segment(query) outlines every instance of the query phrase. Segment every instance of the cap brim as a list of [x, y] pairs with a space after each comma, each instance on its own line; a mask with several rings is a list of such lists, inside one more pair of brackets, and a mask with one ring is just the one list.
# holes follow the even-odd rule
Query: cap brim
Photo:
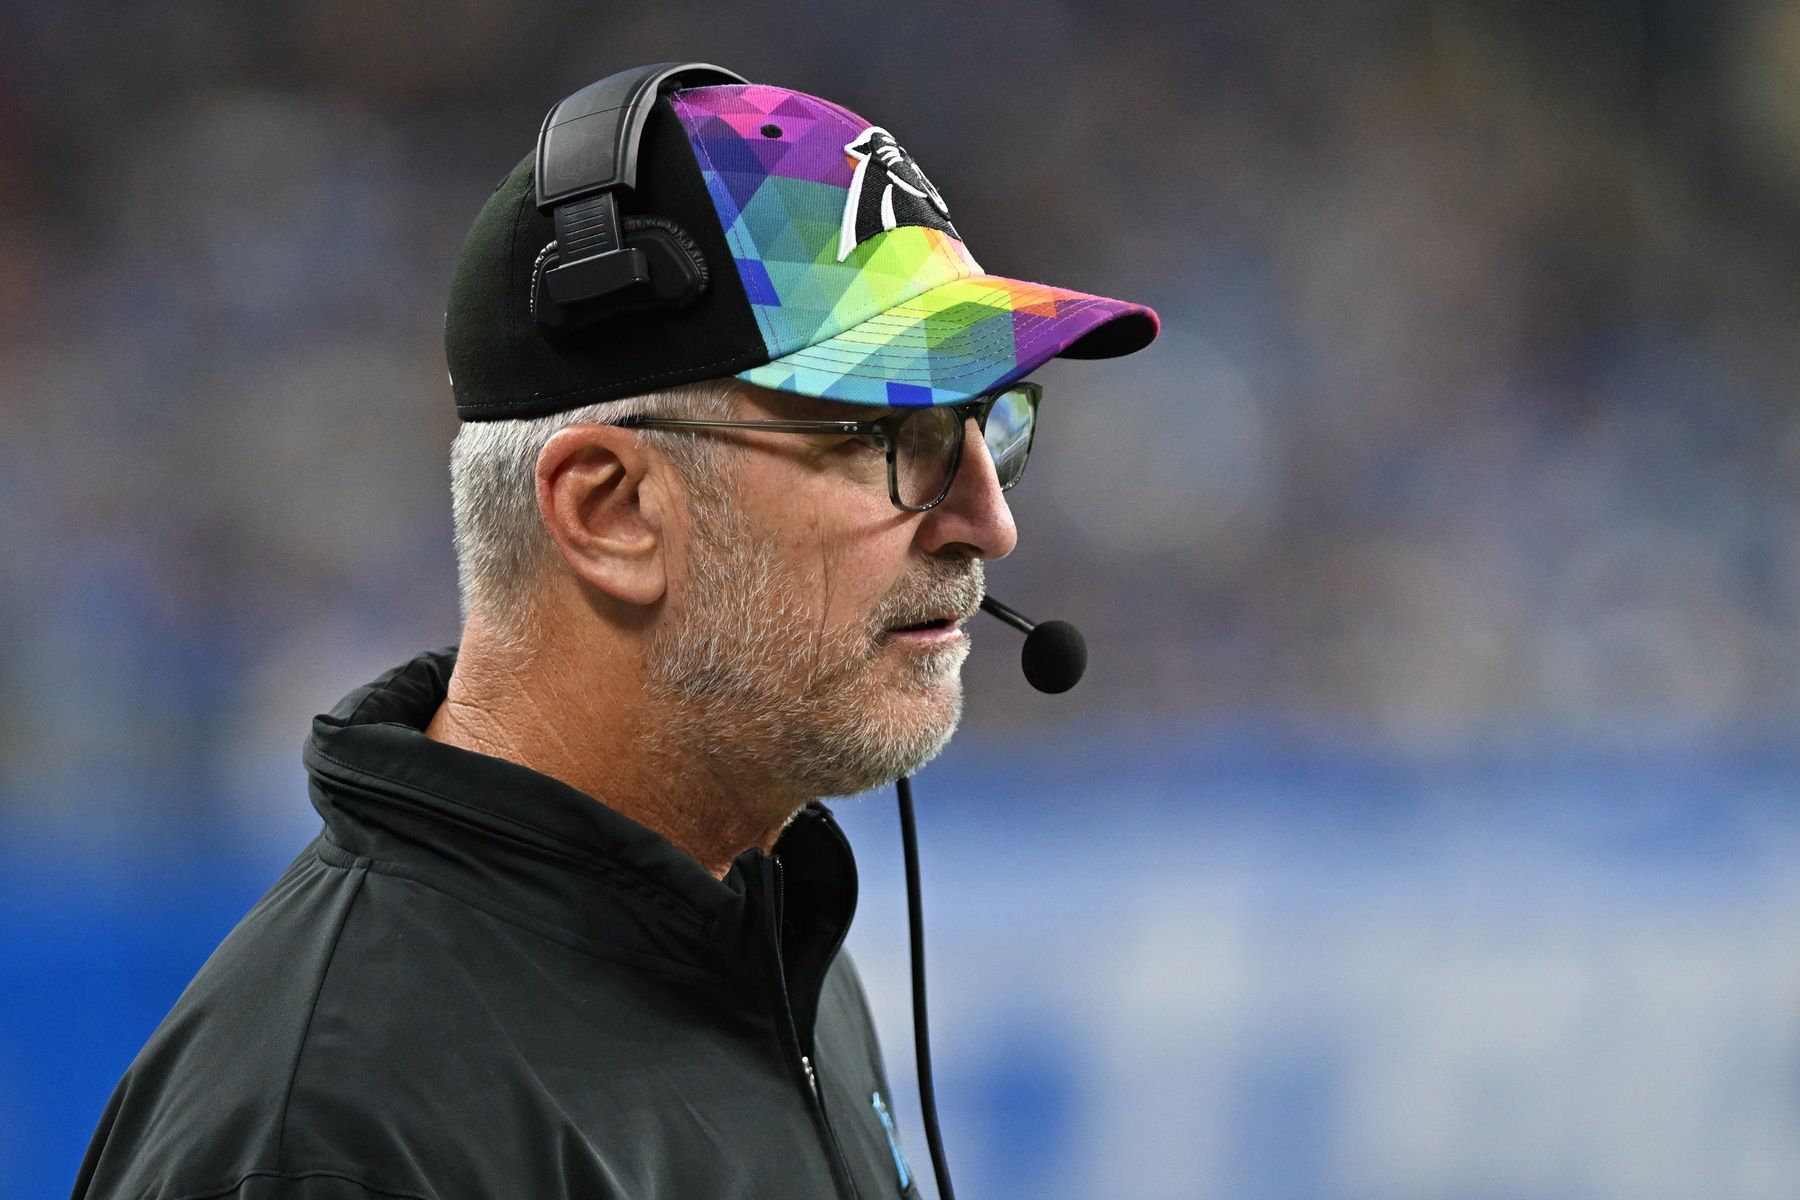
[[1102, 358], [1128, 354], [1146, 347], [1156, 336], [1160, 322], [1147, 306], [985, 274], [942, 284], [823, 341], [739, 373], [738, 378], [757, 385], [824, 399], [887, 407], [919, 407], [964, 402], [1022, 378], [1053, 357]]

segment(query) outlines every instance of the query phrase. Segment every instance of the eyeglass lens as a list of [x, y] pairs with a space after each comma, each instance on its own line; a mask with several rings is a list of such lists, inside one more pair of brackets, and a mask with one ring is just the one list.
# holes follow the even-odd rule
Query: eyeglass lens
[[921, 506], [934, 502], [943, 492], [956, 446], [959, 418], [947, 407], [921, 409], [911, 414], [899, 427], [895, 455], [896, 482], [900, 500], [906, 505]]
[[[895, 480], [902, 503], [917, 506], [934, 503], [946, 492], [957, 464], [956, 450], [963, 418], [950, 406], [917, 409], [900, 427], [896, 446]], [[1009, 488], [1022, 476], [1031, 441], [1034, 412], [1029, 393], [1021, 389], [1010, 389], [995, 398], [984, 428], [984, 438], [1002, 488]]]
[[1011, 389], [999, 395], [989, 413], [984, 430], [984, 440], [995, 466], [1000, 485], [1004, 489], [1010, 488], [1023, 473], [1031, 442], [1035, 412], [1029, 394], [1021, 389]]

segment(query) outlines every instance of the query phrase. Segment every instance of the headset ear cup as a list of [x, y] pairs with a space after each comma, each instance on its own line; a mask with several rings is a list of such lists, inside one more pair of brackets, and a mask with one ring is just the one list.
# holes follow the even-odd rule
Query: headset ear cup
[[633, 216], [625, 220], [625, 246], [643, 251], [651, 266], [651, 300], [644, 306], [681, 307], [693, 302], [707, 289], [709, 274], [705, 258], [695, 240], [674, 221], [655, 216]]
[[642, 252], [650, 269], [648, 286], [640, 285], [610, 296], [564, 306], [550, 296], [545, 274], [559, 264], [558, 243], [553, 240], [539, 252], [533, 268], [531, 310], [534, 319], [547, 330], [566, 333], [618, 315], [649, 310], [685, 307], [699, 298], [709, 286], [710, 276], [704, 255], [693, 238], [674, 221], [655, 216], [636, 216], [625, 219], [624, 247]]

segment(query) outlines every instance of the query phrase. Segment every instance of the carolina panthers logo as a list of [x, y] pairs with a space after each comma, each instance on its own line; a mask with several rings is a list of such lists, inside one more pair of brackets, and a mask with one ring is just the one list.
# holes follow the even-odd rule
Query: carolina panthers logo
[[906, 225], [938, 229], [961, 240], [950, 221], [946, 203], [913, 159], [886, 130], [870, 126], [843, 148], [857, 162], [842, 221], [837, 261], [843, 261], [858, 244], [881, 232]]

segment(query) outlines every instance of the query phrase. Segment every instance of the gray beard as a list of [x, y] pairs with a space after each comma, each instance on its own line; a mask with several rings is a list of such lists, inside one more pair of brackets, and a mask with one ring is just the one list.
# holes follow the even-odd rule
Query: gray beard
[[[810, 625], [800, 584], [780, 571], [772, 538], [759, 535], [722, 496], [695, 495], [691, 511], [695, 539], [684, 601], [646, 650], [646, 684], [665, 709], [677, 715], [662, 749], [672, 754], [704, 757], [713, 773], [740, 782], [756, 781], [808, 799], [860, 793], [921, 769], [946, 746], [961, 716], [960, 668], [968, 649], [966, 641], [932, 654], [911, 656], [897, 684], [877, 683], [873, 671], [887, 625], [924, 611], [973, 608], [982, 595], [983, 573], [980, 560], [934, 560], [927, 576], [885, 598], [867, 627], [830, 630]], [[953, 685], [935, 707], [891, 703], [906, 693], [943, 695], [946, 673]], [[878, 686], [900, 695], [877, 694]]]

